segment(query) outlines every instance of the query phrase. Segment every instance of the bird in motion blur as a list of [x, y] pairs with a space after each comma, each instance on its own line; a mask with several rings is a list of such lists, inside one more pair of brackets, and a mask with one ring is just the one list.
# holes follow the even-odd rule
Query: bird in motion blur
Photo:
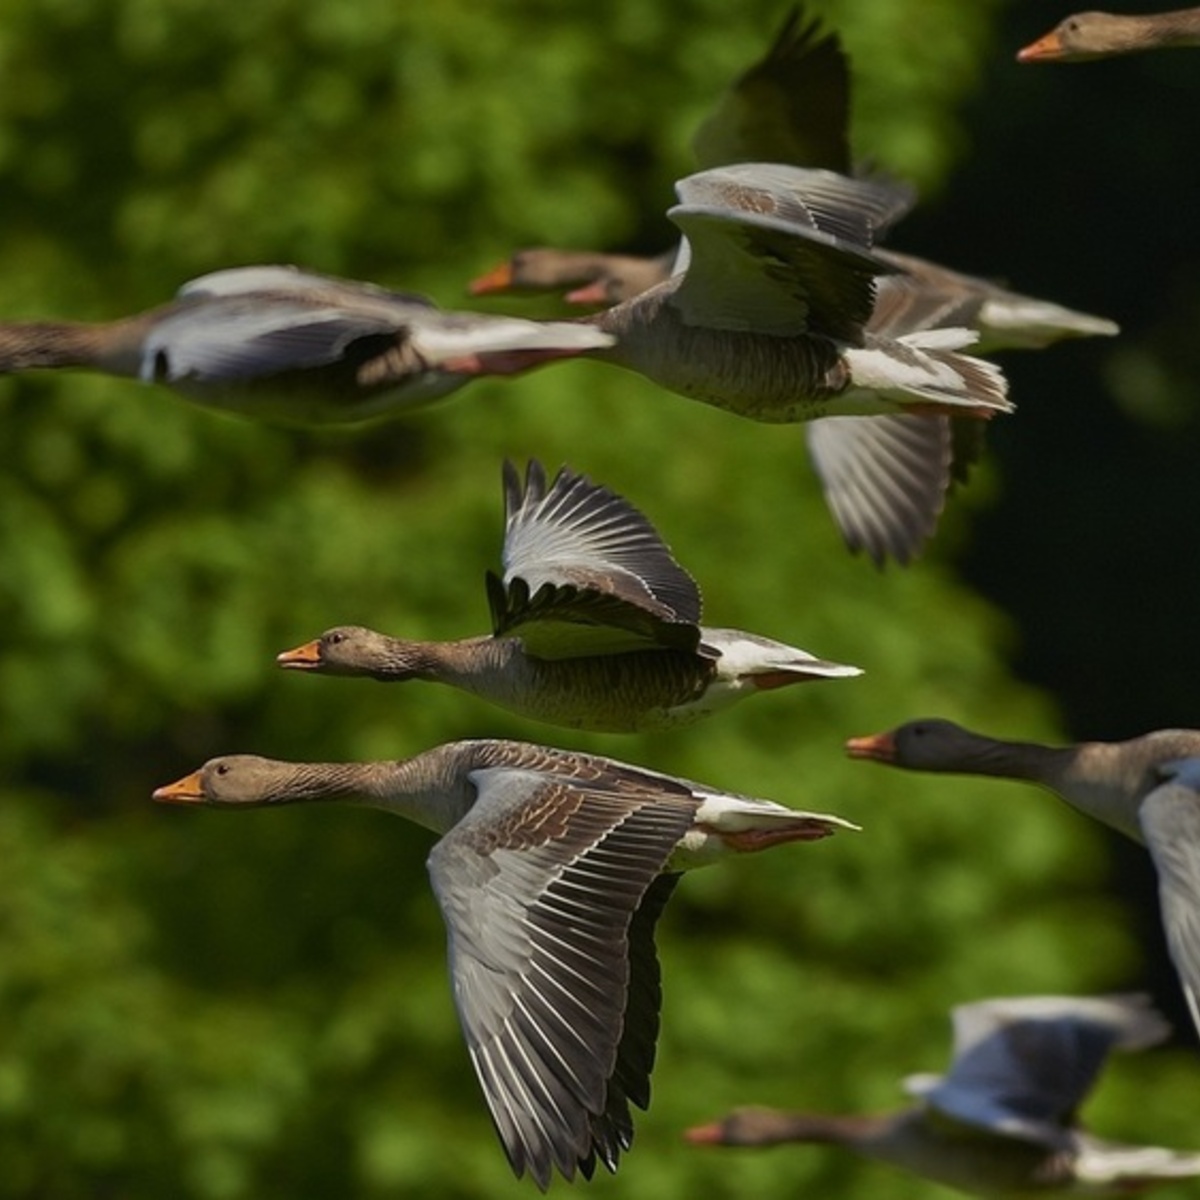
[[1096, 1137], [1080, 1125], [1076, 1113], [1096, 1081], [1111, 1050], [1141, 1050], [1164, 1040], [1170, 1028], [1143, 995], [1080, 997], [1041, 996], [992, 999], [953, 1008], [954, 1059], [946, 1075], [917, 1075], [905, 1080], [905, 1089], [918, 1099], [912, 1107], [881, 1115], [838, 1115], [759, 1108], [739, 1108], [720, 1120], [688, 1130], [686, 1138], [695, 1145], [742, 1146], [820, 1143], [842, 1147], [862, 1157], [884, 1162], [972, 1196], [1016, 1200], [1036, 1195], [1127, 1196], [1161, 1183], [1200, 1176], [1200, 1153], [1116, 1142]]
[[[0, 374], [42, 368], [84, 367], [165, 386], [198, 404], [255, 418], [302, 424], [346, 424], [422, 406], [452, 393], [478, 375], [502, 375], [610, 344], [612, 338], [600, 331], [573, 322], [540, 322], [488, 314], [444, 312], [422, 296], [280, 266], [253, 266], [216, 271], [185, 284], [170, 304], [102, 324], [51, 320], [0, 323]], [[508, 356], [519, 349], [519, 367]]]

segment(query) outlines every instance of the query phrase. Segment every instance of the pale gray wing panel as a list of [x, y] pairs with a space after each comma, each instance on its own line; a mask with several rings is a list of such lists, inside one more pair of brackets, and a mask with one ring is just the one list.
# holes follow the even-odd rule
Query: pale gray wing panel
[[1184, 773], [1180, 782], [1170, 781], [1151, 792], [1141, 804], [1139, 822], [1158, 874], [1161, 915], [1169, 949], [1196, 1027], [1200, 1032], [1200, 759], [1186, 760]]
[[339, 363], [356, 342], [372, 338], [371, 353], [378, 353], [403, 335], [400, 323], [274, 297], [258, 302], [243, 295], [185, 306], [160, 320], [146, 339], [141, 377], [157, 382], [246, 380]]
[[678, 791], [599, 780], [578, 784], [535, 771], [495, 768], [471, 773], [481, 795], [474, 808], [434, 849], [428, 861], [434, 888], [447, 923], [454, 994], [469, 1051], [502, 1142], [517, 1173], [528, 1170], [543, 1187], [555, 1168], [570, 1179], [577, 1168], [589, 1173], [597, 1156], [611, 1168], [632, 1134], [626, 1097], [636, 1101], [648, 1086], [649, 1060], [625, 1025], [630, 997], [643, 995], [644, 985], [630, 980], [645, 963], [631, 956], [631, 924], [648, 890], [692, 820], [699, 801]]
[[954, 448], [950, 418], [912, 414], [899, 414], [863, 417], [826, 417], [804, 426], [809, 455], [820, 480], [827, 505], [847, 545], [854, 551], [864, 551], [879, 566], [890, 557], [907, 564], [935, 530], [950, 482]]
[[1095, 1082], [1111, 1049], [1138, 1048], [1162, 1039], [1168, 1028], [1143, 995], [1100, 997], [1021, 997], [961, 1006], [954, 1011], [955, 1057], [949, 1072], [924, 1094], [927, 1102], [946, 1115], [994, 1133], [1053, 1146], [1062, 1144], [1075, 1120], [1077, 1110]]

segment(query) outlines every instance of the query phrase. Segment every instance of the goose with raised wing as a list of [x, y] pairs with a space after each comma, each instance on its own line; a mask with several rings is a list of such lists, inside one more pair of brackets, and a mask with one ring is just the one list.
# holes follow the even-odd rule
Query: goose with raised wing
[[1046, 996], [986, 1000], [953, 1008], [954, 1059], [946, 1076], [914, 1076], [905, 1081], [905, 1089], [919, 1099], [913, 1107], [882, 1115], [834, 1115], [761, 1108], [740, 1108], [718, 1121], [690, 1129], [685, 1136], [695, 1145], [755, 1147], [799, 1143], [829, 1143], [974, 1196], [1015, 1198], [1054, 1194], [1120, 1197], [1175, 1180], [1200, 1176], [1200, 1153], [1106, 1141], [1084, 1131], [1076, 1115], [1112, 1050], [1137, 1051], [1161, 1042], [1170, 1031], [1166, 1022], [1141, 994], [1083, 998]]
[[250, 417], [306, 424], [348, 423], [419, 407], [449, 394], [479, 375], [502, 375], [609, 345], [611, 336], [578, 323], [533, 321], [496, 315], [444, 312], [424, 297], [281, 266], [251, 266], [217, 271], [184, 284], [172, 303], [106, 324], [59, 321], [0, 322], [0, 374], [39, 368], [83, 367], [163, 385], [196, 403]]
[[859, 675], [859, 668], [816, 658], [805, 651], [752, 633], [700, 625], [701, 595], [695, 581], [678, 563], [646, 517], [619, 495], [563, 467], [549, 486], [541, 463], [530, 461], [523, 485], [511, 462], [504, 465], [505, 528], [502, 576], [487, 575], [493, 634], [447, 642], [403, 640], [357, 626], [342, 626], [277, 657], [280, 665], [289, 669], [371, 677], [381, 681], [432, 680], [460, 688], [527, 717], [569, 727], [618, 732], [670, 727], [696, 721], [747, 696], [807, 681]]
[[355, 803], [390, 810], [441, 835], [428, 857], [431, 884], [447, 926], [452, 989], [465, 1040], [496, 1129], [515, 1173], [528, 1174], [544, 1189], [556, 1169], [567, 1178], [591, 1174], [597, 1161], [612, 1171], [634, 1137], [630, 1105], [648, 1106], [661, 1000], [660, 973], [654, 945], [655, 924], [683, 869], [791, 841], [812, 841], [853, 826], [839, 818], [728, 793], [604, 758], [518, 742], [482, 740], [448, 743], [401, 762], [323, 764], [287, 763], [251, 756], [218, 757], [191, 774], [154, 792], [157, 802], [240, 807], [323, 801]]
[[1079, 62], [1143, 51], [1167, 48], [1200, 46], [1200, 6], [1154, 14], [1113, 14], [1095, 11], [1083, 12], [1068, 17], [1052, 30], [1018, 52], [1017, 59], [1021, 62]]
[[885, 733], [850, 739], [846, 744], [848, 755], [911, 770], [1008, 778], [1037, 784], [1052, 791], [1076, 809], [1147, 847], [1158, 873], [1161, 914], [1169, 948], [1196, 1026], [1200, 1031], [1200, 730], [1165, 729], [1117, 743], [1087, 742], [1061, 747], [1002, 740], [974, 733], [950, 721], [930, 718], [911, 721]]
[[809, 447], [832, 513], [847, 543], [876, 559], [910, 560], [935, 527], [950, 482], [949, 433], [938, 417], [986, 419], [1012, 408], [1000, 368], [963, 352], [978, 336], [965, 328], [926, 329], [897, 320], [886, 330], [869, 327], [876, 302], [876, 277], [895, 272], [872, 252], [876, 235], [909, 206], [909, 192], [880, 180], [852, 179], [829, 172], [759, 162], [703, 171], [676, 184], [680, 202], [667, 213], [687, 237], [687, 268], [664, 283], [588, 319], [617, 339], [612, 347], [588, 355], [631, 369], [674, 392], [752, 419], [774, 423], [852, 417], [809, 437]]

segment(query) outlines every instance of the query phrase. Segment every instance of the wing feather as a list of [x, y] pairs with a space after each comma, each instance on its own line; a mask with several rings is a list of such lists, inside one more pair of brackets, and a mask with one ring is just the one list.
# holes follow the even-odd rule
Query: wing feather
[[672, 884], [656, 882], [669, 856], [692, 823], [700, 800], [684, 787], [658, 787], [655, 778], [621, 774], [578, 782], [527, 769], [489, 768], [471, 773], [480, 795], [473, 808], [435, 847], [429, 859], [431, 878], [448, 927], [454, 993], [467, 1044], [496, 1127], [515, 1172], [529, 1172], [543, 1188], [555, 1169], [570, 1179], [577, 1169], [589, 1175], [597, 1159], [612, 1170], [633, 1135], [629, 1104], [648, 1101], [660, 992], [652, 929]]

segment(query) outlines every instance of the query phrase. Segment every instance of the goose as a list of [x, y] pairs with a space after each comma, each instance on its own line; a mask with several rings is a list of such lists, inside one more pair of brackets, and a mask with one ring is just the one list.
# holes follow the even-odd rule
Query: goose
[[1120, 743], [1087, 742], [1061, 747], [1002, 740], [975, 733], [943, 719], [918, 719], [884, 733], [850, 739], [845, 746], [850, 757], [871, 760], [906, 769], [1018, 779], [1044, 786], [1079, 811], [1113, 828], [1148, 849], [1158, 874], [1161, 912], [1168, 946], [1196, 1027], [1200, 1031], [1200, 731], [1183, 729], [1159, 730]]
[[[424, 405], [455, 391], [477, 374], [503, 374], [610, 344], [611, 336], [579, 323], [532, 321], [495, 315], [443, 312], [422, 296], [385, 290], [371, 284], [319, 275], [288, 266], [268, 265], [219, 270], [185, 283], [172, 303], [106, 324], [50, 321], [0, 323], [0, 374], [39, 368], [85, 367], [167, 386], [193, 402], [247, 416], [306, 424], [349, 423]], [[508, 356], [519, 350], [519, 367]]]
[[340, 626], [276, 658], [283, 668], [397, 681], [427, 679], [458, 687], [527, 717], [567, 727], [619, 732], [666, 728], [694, 722], [745, 697], [809, 680], [858, 676], [859, 668], [819, 659], [802, 650], [751, 633], [700, 626], [701, 596], [694, 579], [679, 565], [647, 518], [624, 498], [563, 467], [549, 486], [541, 463], [530, 461], [523, 484], [510, 461], [503, 468], [505, 519], [503, 580], [490, 572], [486, 582], [492, 613], [493, 635], [448, 642], [405, 641], [358, 626]]
[[879, 1115], [830, 1115], [759, 1108], [739, 1108], [719, 1121], [691, 1128], [684, 1136], [693, 1144], [707, 1146], [757, 1146], [790, 1143], [827, 1143], [841, 1146], [863, 1157], [886, 1162], [969, 1195], [987, 1197], [1024, 1197], [1053, 1193], [1102, 1197], [1123, 1197], [1153, 1185], [1200, 1175], [1200, 1153], [1105, 1141], [1081, 1129], [1075, 1115], [1112, 1050], [1137, 1051], [1163, 1041], [1170, 1028], [1142, 994], [1092, 997], [1038, 996], [983, 1000], [953, 1008], [954, 1059], [946, 1076], [913, 1076], [904, 1083], [918, 1103], [898, 1112]]
[[961, 352], [978, 337], [966, 328], [924, 328], [917, 318], [869, 328], [876, 301], [875, 277], [894, 271], [873, 253], [874, 236], [909, 205], [909, 193], [889, 183], [782, 165], [746, 163], [698, 173], [676, 184], [680, 202], [667, 213], [687, 237], [687, 269], [651, 289], [587, 319], [617, 340], [586, 355], [630, 369], [677, 393], [751, 419], [773, 423], [840, 419], [809, 434], [808, 446], [832, 514], [847, 545], [881, 563], [888, 557], [908, 563], [935, 527], [951, 478], [950, 430], [946, 418], [986, 419], [1013, 408], [999, 367]]
[[1077, 62], [1159, 48], [1200, 46], [1200, 6], [1156, 14], [1118, 15], [1101, 12], [1082, 12], [1068, 17], [1052, 30], [1018, 52], [1017, 60], [1021, 62]]
[[681, 873], [733, 853], [759, 850], [790, 841], [812, 841], [855, 826], [836, 816], [802, 812], [595, 756], [513, 741], [478, 740], [447, 743], [401, 762], [295, 764], [246, 755], [220, 757], [152, 794], [159, 803], [243, 807], [313, 801], [343, 801], [390, 810], [441, 835], [427, 858], [431, 884], [448, 929], [448, 953], [454, 999], [471, 1060], [504, 1150], [517, 1177], [527, 1172], [544, 1191], [556, 1169], [566, 1178], [591, 1175], [597, 1161], [612, 1172], [634, 1136], [629, 1104], [647, 1108], [660, 1011], [660, 974], [654, 944], [655, 924]]
[[[837, 527], [852, 551], [863, 551], [879, 566], [888, 559], [909, 563], [933, 532], [952, 483], [962, 481], [972, 460], [982, 452], [981, 435], [945, 418], [886, 417], [867, 423], [829, 418], [805, 426], [808, 453]], [[852, 166], [849, 145], [849, 70], [839, 39], [793, 11], [768, 53], [727, 92], [693, 145], [702, 168], [757, 161], [798, 164], [848, 174]], [[896, 279], [905, 274], [925, 283], [919, 309], [897, 333], [910, 336], [939, 325], [968, 327], [980, 333], [979, 353], [1005, 347], [1041, 347], [1066, 337], [1116, 335], [1114, 322], [1023, 295], [925, 261], [874, 246], [872, 253]], [[470, 284], [473, 294], [569, 288], [568, 299], [576, 303], [617, 304], [633, 300], [653, 283], [663, 285], [687, 263], [685, 249], [642, 260], [619, 256], [538, 248], [521, 252]], [[884, 322], [869, 315], [863, 333], [880, 335]]]

